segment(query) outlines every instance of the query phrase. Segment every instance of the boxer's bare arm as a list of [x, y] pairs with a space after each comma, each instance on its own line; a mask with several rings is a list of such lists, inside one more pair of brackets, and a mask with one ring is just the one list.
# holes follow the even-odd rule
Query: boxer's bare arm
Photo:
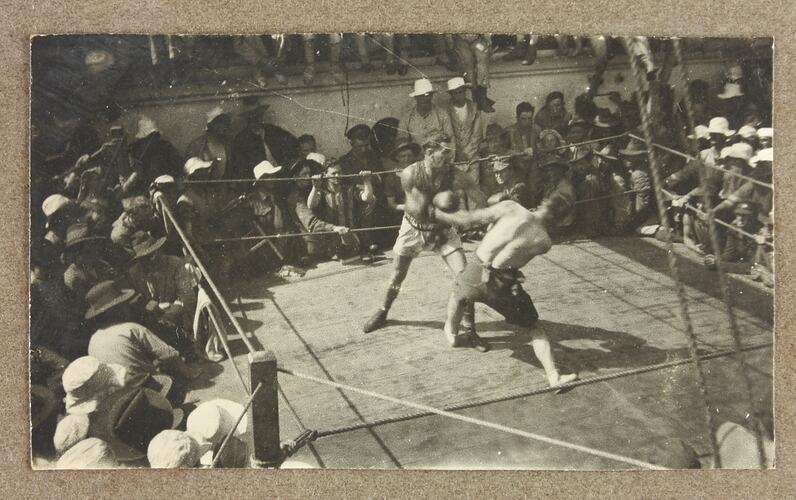
[[485, 208], [468, 211], [461, 210], [454, 213], [447, 213], [440, 210], [435, 210], [435, 217], [437, 221], [450, 225], [464, 227], [481, 226], [491, 224], [495, 222], [515, 209], [514, 205], [523, 208], [515, 202], [507, 200]]

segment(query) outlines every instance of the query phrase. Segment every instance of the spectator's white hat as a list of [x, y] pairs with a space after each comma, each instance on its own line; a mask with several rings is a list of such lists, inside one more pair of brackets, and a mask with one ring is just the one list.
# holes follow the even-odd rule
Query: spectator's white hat
[[138, 130], [135, 137], [139, 139], [144, 138], [148, 136], [153, 133], [159, 131], [154, 121], [150, 118], [146, 116], [142, 116], [138, 122]]
[[447, 89], [449, 92], [467, 86], [467, 85], [463, 77], [455, 77], [447, 80]]
[[688, 135], [688, 139], [705, 139], [709, 138], [708, 126], [700, 125], [696, 125], [694, 129], [694, 134]]
[[430, 80], [424, 78], [415, 80], [413, 93], [408, 94], [412, 97], [414, 97], [433, 93], [436, 92]]
[[307, 154], [306, 159], [309, 160], [313, 161], [317, 163], [323, 167], [326, 163], [326, 157], [322, 154], [316, 152], [312, 152]]
[[749, 164], [754, 168], [760, 161], [769, 162], [773, 162], [773, 148], [766, 148], [756, 152], [758, 153], [749, 160]]
[[122, 365], [104, 363], [91, 356], [83, 356], [70, 363], [62, 374], [62, 382], [66, 395], [65, 401], [67, 413], [89, 414], [95, 411], [102, 399], [114, 391], [124, 386], [126, 375], [126, 370]]
[[764, 127], [757, 130], [757, 134], [758, 138], [762, 139], [765, 138], [769, 139], [773, 138], [773, 128], [769, 127]]
[[736, 97], [740, 97], [744, 95], [744, 94], [739, 83], [731, 83], [729, 82], [724, 85], [724, 88], [721, 93], [718, 94], [718, 98], [723, 99], [728, 99]]
[[147, 457], [150, 467], [168, 469], [194, 467], [198, 465], [200, 457], [200, 448], [198, 443], [189, 433], [171, 429], [167, 429], [162, 431], [151, 440], [147, 448]]
[[737, 158], [748, 162], [752, 157], [754, 152], [752, 146], [743, 142], [739, 142], [727, 147], [723, 148], [720, 155], [720, 158]]
[[204, 161], [197, 157], [190, 157], [186, 162], [184, 166], [184, 170], [187, 176], [189, 177], [199, 170], [207, 169], [211, 167], [214, 161]]
[[74, 445], [59, 459], [56, 465], [56, 469], [101, 469], [114, 468], [118, 467], [115, 455], [108, 443], [100, 439], [94, 437], [85, 439]]
[[42, 205], [42, 210], [45, 216], [45, 217], [49, 217], [56, 213], [59, 210], [70, 203], [70, 199], [60, 194], [53, 194], [45, 199]]
[[270, 161], [264, 160], [256, 165], [253, 170], [253, 174], [256, 179], [261, 179], [263, 176], [276, 174], [282, 170], [282, 166], [274, 166]]
[[740, 136], [745, 139], [750, 139], [757, 136], [757, 129], [750, 125], [744, 125], [740, 127], [737, 133]]
[[225, 436], [234, 428], [233, 435], [238, 436], [244, 435], [247, 430], [247, 418], [243, 418], [236, 428], [235, 423], [244, 409], [243, 405], [233, 401], [224, 399], [215, 399], [199, 404], [188, 416], [185, 429], [192, 434], [201, 444], [211, 444], [215, 446], [221, 443]]
[[[716, 431], [716, 439], [722, 467], [737, 469], [755, 468], [759, 466], [755, 435], [747, 429], [733, 422], [724, 422]], [[772, 466], [774, 457], [774, 442], [764, 435], [762, 439], [764, 462], [767, 468]]]
[[68, 414], [57, 424], [53, 440], [54, 448], [58, 454], [62, 454], [79, 442], [87, 438], [89, 430], [90, 422], [88, 415], [82, 414]]
[[220, 106], [216, 106], [206, 113], [206, 123], [209, 124], [219, 117], [226, 114], [226, 113]]
[[729, 123], [727, 119], [723, 117], [715, 117], [710, 120], [708, 128], [708, 133], [710, 134], [714, 133], [718, 134], [722, 134], [726, 136], [731, 136], [735, 134], [735, 131], [729, 129]]
[[154, 179], [153, 183], [153, 185], [174, 184], [175, 180], [173, 176], [169, 175], [161, 175]]

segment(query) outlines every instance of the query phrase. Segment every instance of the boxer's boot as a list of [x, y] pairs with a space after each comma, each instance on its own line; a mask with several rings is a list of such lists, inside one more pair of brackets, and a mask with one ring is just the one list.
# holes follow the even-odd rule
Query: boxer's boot
[[461, 334], [467, 337], [471, 346], [480, 352], [486, 352], [490, 350], [490, 346], [476, 333], [475, 319], [474, 302], [467, 301], [462, 319], [461, 328]]
[[388, 289], [386, 295], [384, 305], [374, 313], [374, 314], [363, 326], [363, 333], [369, 333], [382, 327], [386, 322], [388, 312], [392, 304], [399, 294], [400, 286], [392, 285]]

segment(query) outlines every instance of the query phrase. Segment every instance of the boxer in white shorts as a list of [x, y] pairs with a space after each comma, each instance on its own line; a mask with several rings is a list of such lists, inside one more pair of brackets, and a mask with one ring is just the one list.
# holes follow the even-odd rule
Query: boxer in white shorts
[[[383, 305], [372, 316], [362, 328], [366, 334], [385, 325], [388, 312], [399, 292], [413, 259], [423, 251], [432, 249], [438, 253], [455, 275], [463, 271], [467, 263], [459, 236], [453, 227], [436, 223], [428, 219], [426, 207], [415, 210], [406, 211], [394, 247], [394, 271], [387, 290]], [[453, 181], [452, 162], [454, 154], [451, 138], [440, 134], [432, 134], [423, 145], [424, 159], [405, 168], [401, 174], [401, 184], [407, 196], [421, 194], [423, 199], [431, 201], [435, 194], [450, 189]], [[465, 305], [464, 316], [462, 320], [462, 333], [472, 346], [482, 351], [487, 350], [475, 332], [473, 303]]]

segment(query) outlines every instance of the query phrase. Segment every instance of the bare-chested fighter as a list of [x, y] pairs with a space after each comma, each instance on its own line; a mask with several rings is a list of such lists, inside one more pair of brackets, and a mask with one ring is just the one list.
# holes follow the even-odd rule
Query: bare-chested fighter
[[[442, 225], [429, 220], [427, 216], [427, 206], [438, 192], [451, 189], [453, 180], [452, 163], [454, 152], [451, 138], [442, 134], [431, 134], [423, 145], [424, 159], [406, 167], [401, 174], [401, 184], [408, 197], [412, 197], [418, 202], [410, 209], [406, 209], [393, 250], [394, 271], [389, 284], [383, 304], [363, 326], [363, 331], [367, 333], [377, 329], [385, 324], [389, 309], [398, 295], [402, 283], [406, 277], [412, 260], [424, 250], [435, 249], [455, 275], [461, 273], [467, 264], [460, 237], [454, 228], [449, 225]], [[463, 332], [459, 343], [471, 345], [481, 352], [488, 348], [480, 339], [475, 331], [473, 303], [463, 302], [460, 317]]]
[[[546, 253], [553, 246], [546, 228], [556, 220], [556, 213], [568, 206], [567, 200], [549, 197], [536, 211], [531, 212], [515, 201], [507, 200], [483, 209], [447, 213], [442, 210], [452, 208], [453, 193], [444, 192], [436, 195], [428, 209], [430, 219], [447, 224], [464, 228], [489, 224], [487, 232], [463, 272], [456, 277], [453, 292], [449, 301], [445, 332], [447, 338], [454, 347], [460, 345], [462, 339], [459, 330], [464, 304], [478, 302], [484, 303], [503, 315], [508, 323], [531, 330], [533, 351], [543, 366], [550, 386], [557, 386], [577, 379], [577, 374], [560, 375], [556, 367], [549, 339], [539, 327], [533, 328], [538, 319], [538, 314], [530, 297], [521, 285], [524, 279], [520, 269], [534, 257]], [[407, 209], [412, 210], [426, 201], [417, 195], [407, 199]]]

